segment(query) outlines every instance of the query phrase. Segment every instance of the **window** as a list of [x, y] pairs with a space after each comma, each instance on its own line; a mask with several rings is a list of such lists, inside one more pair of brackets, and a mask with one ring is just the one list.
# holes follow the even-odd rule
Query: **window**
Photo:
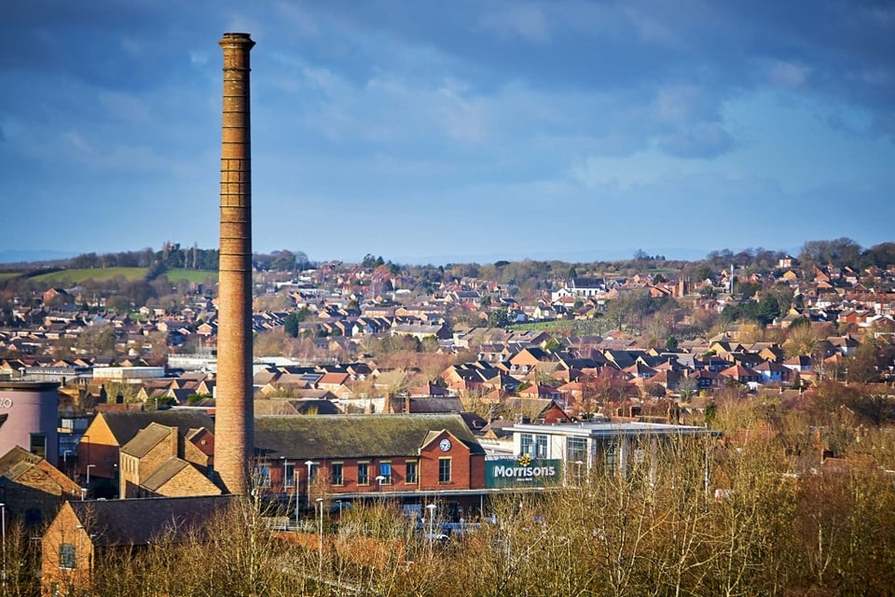
[[381, 462], [379, 465], [379, 476], [383, 478], [381, 481], [382, 484], [392, 484], [392, 466], [390, 462]]
[[568, 437], [566, 440], [566, 461], [569, 463], [574, 463], [579, 462], [586, 463], [587, 459], [586, 438], [574, 437]]
[[521, 444], [520, 455], [526, 455], [532, 456], [534, 455], [533, 446], [533, 436], [530, 434], [521, 434], [520, 440]]
[[284, 482], [283, 484], [284, 488], [289, 488], [295, 486], [295, 465], [292, 463], [284, 463]]
[[548, 435], [536, 435], [535, 438], [535, 452], [534, 456], [537, 458], [547, 458], [548, 440]]
[[611, 469], [618, 465], [618, 459], [617, 461], [619, 447], [615, 440], [607, 440], [602, 446], [603, 462], [607, 468]]
[[46, 435], [43, 433], [30, 433], [30, 444], [29, 451], [34, 454], [42, 458], [46, 458]]
[[369, 463], [358, 463], [357, 467], [357, 481], [358, 485], [369, 485]]
[[438, 483], [450, 483], [451, 479], [451, 458], [439, 458]]
[[417, 483], [417, 462], [413, 461], [406, 462], [405, 482], [409, 484], [413, 484]]
[[330, 476], [331, 484], [334, 485], [339, 486], [343, 485], [343, 463], [339, 462], [331, 463], [330, 468]]
[[309, 478], [311, 482], [316, 480], [319, 468], [319, 463], [313, 463], [308, 466], [309, 474]]
[[64, 543], [59, 546], [59, 567], [66, 569], [74, 569], [76, 565], [76, 553], [74, 544]]

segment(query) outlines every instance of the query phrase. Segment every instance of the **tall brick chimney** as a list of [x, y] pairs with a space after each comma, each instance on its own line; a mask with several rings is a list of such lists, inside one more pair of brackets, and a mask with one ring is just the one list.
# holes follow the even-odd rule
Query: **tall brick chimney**
[[219, 310], [217, 349], [217, 401], [215, 431], [215, 467], [228, 491], [234, 494], [246, 494], [250, 485], [249, 468], [253, 451], [252, 326], [251, 166], [250, 123], [250, 51], [255, 44], [247, 33], [225, 33], [219, 43], [223, 51], [223, 91], [220, 202]]

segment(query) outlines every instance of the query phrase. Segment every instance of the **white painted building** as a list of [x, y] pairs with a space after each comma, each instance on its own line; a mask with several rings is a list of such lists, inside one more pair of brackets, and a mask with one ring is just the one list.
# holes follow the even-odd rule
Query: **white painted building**
[[572, 473], [588, 470], [597, 464], [616, 466], [623, 471], [634, 461], [645, 457], [647, 451], [654, 451], [663, 440], [685, 436], [713, 437], [720, 433], [702, 427], [640, 422], [615, 423], [603, 421], [562, 424], [516, 424], [509, 428], [513, 437], [513, 454], [518, 457], [527, 455], [534, 459], [555, 459], [562, 460], [566, 469]]

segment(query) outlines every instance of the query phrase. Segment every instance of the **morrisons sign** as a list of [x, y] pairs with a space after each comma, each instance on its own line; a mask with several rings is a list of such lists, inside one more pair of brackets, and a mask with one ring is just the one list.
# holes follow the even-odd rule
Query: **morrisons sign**
[[485, 460], [485, 485], [490, 488], [509, 487], [542, 486], [558, 484], [562, 481], [562, 461], [557, 459], [532, 459], [524, 455], [518, 459], [502, 458], [504, 459]]

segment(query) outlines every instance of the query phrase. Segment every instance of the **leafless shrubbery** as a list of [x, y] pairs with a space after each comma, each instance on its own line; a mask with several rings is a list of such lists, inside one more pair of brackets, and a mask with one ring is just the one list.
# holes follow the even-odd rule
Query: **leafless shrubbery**
[[624, 476], [611, 468], [595, 469], [588, 478], [569, 478], [574, 487], [538, 495], [519, 495], [495, 500], [491, 513], [475, 531], [444, 544], [431, 541], [397, 507], [382, 500], [345, 510], [339, 524], [327, 497], [322, 544], [314, 525], [304, 534], [271, 532], [259, 504], [246, 501], [219, 517], [210, 526], [175, 542], [173, 536], [162, 537], [150, 547], [98, 559], [93, 595], [367, 595], [517, 595], [662, 595], [887, 594], [895, 584], [895, 491], [892, 477], [877, 465], [895, 452], [892, 433], [868, 434], [853, 467], [846, 472], [792, 475], [795, 462], [780, 438], [768, 433], [744, 410], [732, 408], [719, 414], [725, 427], [748, 426], [738, 441], [681, 439], [640, 455]]

